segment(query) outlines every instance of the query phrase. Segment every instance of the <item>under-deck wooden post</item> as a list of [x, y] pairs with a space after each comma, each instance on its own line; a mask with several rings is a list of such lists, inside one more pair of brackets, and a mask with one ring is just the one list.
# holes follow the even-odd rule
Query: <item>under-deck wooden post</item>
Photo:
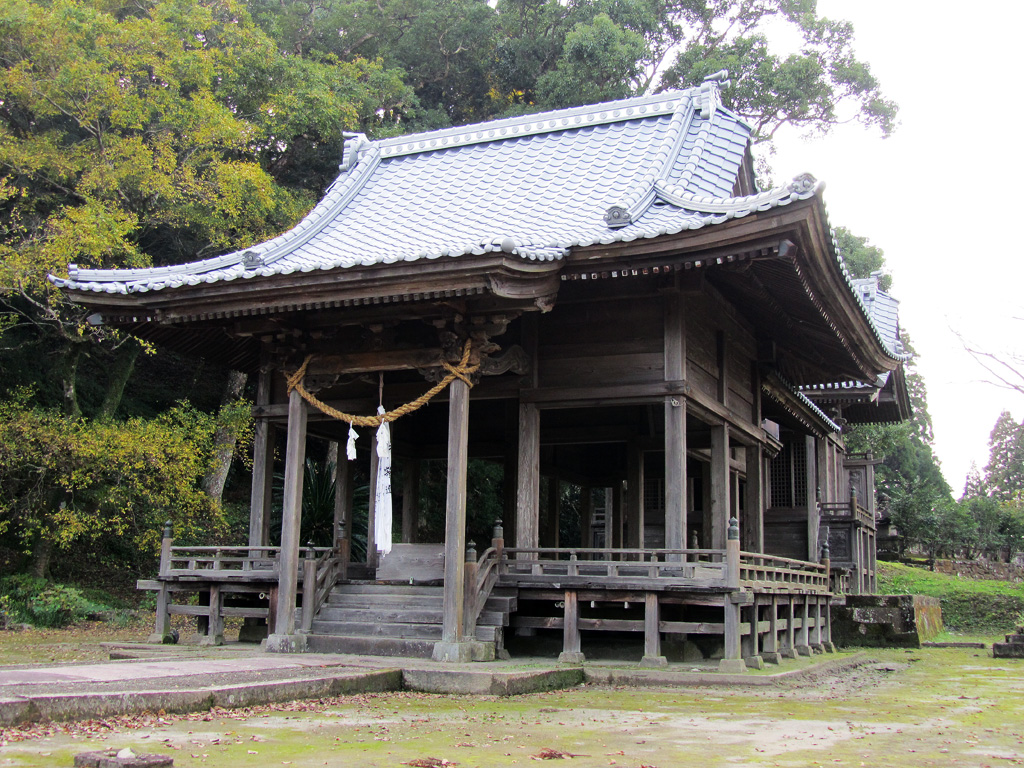
[[645, 621], [644, 625], [645, 637], [644, 654], [641, 661], [641, 666], [649, 666], [654, 667], [667, 666], [667, 658], [662, 655], [661, 648], [660, 621], [660, 608], [658, 592], [645, 592]]
[[810, 624], [811, 620], [810, 601], [810, 597], [805, 595], [797, 599], [801, 605], [801, 624], [796, 647], [798, 654], [807, 656], [811, 655], [812, 651], [810, 645]]
[[[519, 407], [519, 447], [517, 481], [516, 538], [516, 546], [523, 548], [537, 548], [539, 543], [540, 473], [539, 468], [540, 440], [540, 412], [534, 403], [521, 403]], [[530, 555], [527, 559], [535, 559], [535, 555]]]
[[818, 652], [823, 652], [823, 637], [822, 626], [821, 599], [818, 597], [813, 597], [813, 603], [814, 625], [810, 640], [810, 644], [813, 649]]
[[795, 607], [796, 603], [794, 595], [790, 594], [787, 599], [787, 618], [784, 638], [780, 653], [783, 658], [796, 658], [798, 654], [796, 650], [795, 617]]
[[728, 524], [726, 547], [726, 560], [727, 568], [726, 585], [734, 590], [724, 595], [724, 656], [718, 665], [721, 672], [744, 672], [747, 666], [742, 657], [741, 638], [741, 604], [743, 593], [739, 591], [740, 581], [740, 554], [738, 520], [734, 519]]
[[171, 641], [171, 633], [169, 608], [171, 599], [168, 583], [165, 579], [169, 574], [171, 563], [171, 548], [173, 544], [173, 538], [172, 521], [166, 520], [162, 534], [159, 573], [161, 579], [157, 599], [154, 633], [149, 636], [147, 642], [154, 643], [163, 643]]
[[779, 664], [781, 660], [779, 632], [778, 607], [778, 597], [774, 594], [769, 594], [768, 612], [769, 628], [768, 634], [764, 641], [762, 651], [762, 658], [767, 663]]
[[563, 646], [563, 650], [559, 656], [559, 662], [576, 664], [583, 663], [585, 657], [581, 650], [581, 639], [579, 627], [579, 614], [578, 593], [574, 590], [566, 590], [564, 595]]
[[420, 472], [420, 461], [416, 459], [408, 459], [403, 466], [402, 522], [402, 543], [416, 543], [420, 509], [419, 504]]
[[303, 474], [305, 454], [307, 412], [305, 403], [298, 392], [293, 390], [289, 396], [287, 440], [285, 463], [281, 541], [276, 618], [273, 633], [268, 637], [267, 650], [274, 652], [303, 652], [306, 646], [305, 635], [295, 633], [296, 603], [299, 560]]
[[[253, 437], [253, 465], [250, 506], [249, 545], [255, 547], [266, 545], [269, 531], [269, 512], [271, 504], [274, 452], [274, 428], [268, 420], [257, 416], [254, 420]], [[268, 405], [270, 400], [270, 368], [264, 367], [259, 372], [257, 381], [256, 408]]]
[[448, 454], [443, 613], [442, 640], [434, 646], [433, 655], [434, 660], [466, 662], [472, 659], [471, 645], [463, 635], [463, 623], [465, 584], [466, 514], [466, 493], [468, 448], [469, 387], [463, 380], [455, 379], [450, 386], [448, 437]]
[[[723, 550], [726, 546], [726, 532], [731, 508], [730, 497], [730, 474], [728, 425], [711, 426], [711, 522], [712, 526], [710, 548]], [[705, 539], [705, 546], [709, 545]]]

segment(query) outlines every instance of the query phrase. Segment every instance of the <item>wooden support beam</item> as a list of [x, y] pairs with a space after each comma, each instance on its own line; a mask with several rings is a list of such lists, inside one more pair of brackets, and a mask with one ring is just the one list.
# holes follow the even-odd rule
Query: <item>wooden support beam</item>
[[519, 446], [517, 480], [516, 546], [526, 548], [536, 548], [539, 544], [540, 469], [539, 465], [540, 443], [540, 413], [535, 404], [522, 402], [519, 407]]
[[660, 606], [657, 592], [647, 592], [645, 596], [645, 608], [644, 631], [645, 636], [644, 649], [644, 654], [641, 660], [641, 666], [661, 667], [667, 665], [667, 658], [661, 654], [660, 620]]
[[630, 548], [642, 548], [644, 537], [644, 456], [640, 446], [633, 441], [628, 446], [627, 469], [627, 513], [625, 517], [626, 531], [626, 546]]
[[402, 543], [416, 543], [420, 512], [419, 499], [421, 463], [418, 459], [406, 459], [403, 463], [402, 523]]
[[366, 564], [372, 570], [376, 568], [378, 563], [378, 553], [376, 539], [376, 492], [379, 469], [379, 459], [376, 448], [376, 433], [374, 429], [368, 430], [370, 463], [369, 482], [368, 512], [366, 540]]
[[819, 556], [818, 533], [820, 518], [817, 505], [816, 488], [817, 474], [815, 466], [816, 450], [816, 440], [815, 436], [807, 435], [805, 439], [806, 484], [807, 492], [806, 506], [807, 510], [807, 535], [808, 543], [807, 560], [811, 562], [818, 562]]
[[743, 549], [749, 552], [764, 553], [764, 523], [765, 501], [764, 487], [765, 467], [762, 445], [755, 444], [745, 447], [746, 472], [745, 495], [745, 518], [741, 524]]
[[426, 349], [392, 350], [343, 354], [326, 354], [314, 356], [307, 368], [307, 375], [351, 374], [372, 372], [421, 369], [441, 366], [445, 354], [441, 348], [428, 348]]
[[[275, 428], [266, 420], [257, 418], [254, 422], [253, 437], [253, 466], [251, 492], [249, 535], [248, 539], [250, 546], [264, 546], [268, 541], [273, 475]], [[263, 406], [269, 404], [271, 388], [270, 371], [267, 366], [259, 371], [257, 382], [256, 405]]]
[[711, 539], [702, 543], [713, 549], [724, 549], [726, 545], [726, 533], [729, 515], [732, 507], [730, 496], [729, 428], [725, 425], [711, 426], [711, 451], [710, 474], [711, 496], [710, 500], [711, 522]]
[[577, 664], [583, 663], [585, 657], [581, 650], [581, 639], [579, 623], [579, 612], [578, 593], [574, 590], [565, 590], [564, 597], [563, 642], [563, 649], [559, 656], [559, 662]]
[[305, 650], [305, 635], [296, 635], [295, 627], [303, 481], [306, 440], [306, 411], [303, 400], [297, 391], [292, 391], [289, 396], [289, 411], [285, 465], [281, 541], [276, 618], [272, 635], [268, 637], [267, 650], [279, 652], [293, 652]]

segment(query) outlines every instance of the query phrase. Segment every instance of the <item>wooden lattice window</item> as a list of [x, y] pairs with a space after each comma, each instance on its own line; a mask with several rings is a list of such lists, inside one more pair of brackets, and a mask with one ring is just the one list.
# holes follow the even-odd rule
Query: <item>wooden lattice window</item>
[[805, 441], [786, 442], [783, 448], [770, 464], [770, 493], [769, 506], [776, 507], [802, 508], [806, 506], [808, 501], [807, 472], [807, 454]]

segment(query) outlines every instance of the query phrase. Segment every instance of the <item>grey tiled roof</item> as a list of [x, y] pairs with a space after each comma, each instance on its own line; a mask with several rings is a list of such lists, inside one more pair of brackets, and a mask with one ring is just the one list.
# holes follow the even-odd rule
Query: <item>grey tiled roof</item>
[[[634, 240], [696, 229], [812, 196], [817, 188], [813, 183], [784, 187], [744, 198], [731, 198], [751, 129], [721, 104], [716, 82], [698, 88], [373, 142], [359, 135], [348, 138], [342, 172], [318, 205], [292, 230], [252, 248], [189, 264], [137, 270], [91, 270], [70, 266], [68, 279], [50, 278], [66, 289], [118, 293], [131, 293], [254, 277], [442, 258], [501, 251], [526, 259], [547, 261], [562, 259], [572, 247]], [[612, 209], [619, 211], [619, 218], [605, 219]]]

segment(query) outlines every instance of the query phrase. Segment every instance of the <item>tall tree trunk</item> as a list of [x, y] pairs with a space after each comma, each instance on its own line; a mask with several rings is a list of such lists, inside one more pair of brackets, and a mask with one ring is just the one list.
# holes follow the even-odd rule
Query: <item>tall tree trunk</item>
[[128, 339], [117, 349], [108, 380], [107, 388], [104, 399], [97, 418], [102, 419], [112, 419], [120, 405], [127, 382], [132, 372], [141, 348], [138, 342], [133, 339]]
[[[238, 435], [235, 426], [222, 424], [216, 431], [214, 438], [214, 453], [210, 468], [203, 480], [202, 487], [205, 493], [218, 504], [221, 502]], [[221, 410], [240, 398], [247, 379], [247, 374], [230, 370], [221, 403]]]
[[41, 534], [32, 550], [30, 571], [30, 575], [36, 578], [47, 578], [49, 573], [49, 567], [53, 548], [53, 544], [52, 540]]
[[58, 364], [58, 372], [61, 388], [64, 414], [74, 419], [78, 419], [82, 415], [77, 396], [77, 372], [78, 364], [82, 354], [82, 344], [72, 343], [64, 351]]

